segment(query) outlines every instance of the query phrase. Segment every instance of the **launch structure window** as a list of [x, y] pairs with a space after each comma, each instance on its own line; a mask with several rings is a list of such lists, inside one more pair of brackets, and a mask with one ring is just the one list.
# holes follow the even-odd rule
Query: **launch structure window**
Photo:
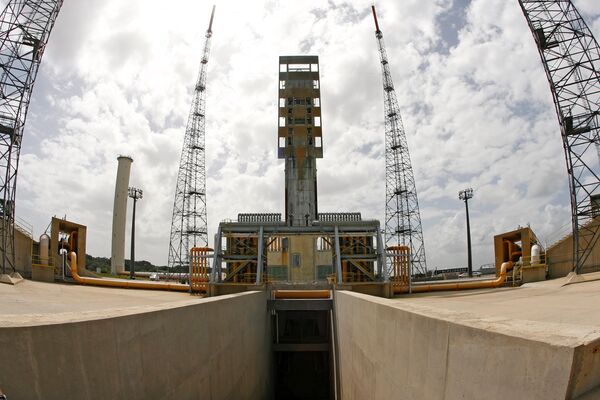
[[279, 137], [279, 146], [280, 148], [284, 148], [285, 146], [285, 138], [283, 137]]
[[311, 64], [310, 67], [311, 72], [318, 72], [318, 64]]
[[318, 136], [316, 137], [315, 138], [315, 147], [319, 147], [318, 148], [322, 147], [322, 138]]
[[286, 81], [284, 80], [280, 80], [279, 88], [281, 89], [285, 89], [286, 87]]
[[279, 107], [282, 108], [286, 106], [286, 102], [285, 98], [280, 98], [279, 101]]
[[285, 117], [279, 117], [279, 127], [285, 127], [286, 121]]
[[290, 88], [304, 88], [311, 89], [309, 88], [318, 89], [318, 82], [317, 80], [295, 79], [289, 79], [286, 81], [281, 81], [284, 82], [284, 87], [281, 89]]
[[317, 240], [317, 250], [320, 251], [332, 251], [331, 238], [322, 237], [318, 237]]
[[314, 107], [320, 107], [320, 100], [319, 98], [315, 98], [314, 97], [313, 102]]
[[291, 262], [292, 261], [291, 266], [295, 268], [299, 268], [301, 265], [301, 254], [299, 253], [293, 253]]
[[289, 64], [288, 67], [288, 71], [291, 72], [309, 72], [311, 67], [310, 68], [310, 64]]
[[280, 72], [287, 72], [287, 64], [280, 64]]
[[294, 98], [294, 105], [304, 105], [306, 104], [305, 99], [301, 98]]
[[316, 127], [320, 127], [321, 125], [321, 118], [319, 117], [315, 117], [314, 120], [314, 124]]

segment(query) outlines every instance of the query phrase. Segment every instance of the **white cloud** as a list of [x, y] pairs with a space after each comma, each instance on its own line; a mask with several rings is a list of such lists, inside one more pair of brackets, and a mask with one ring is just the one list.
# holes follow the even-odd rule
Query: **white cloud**
[[[458, 29], [456, 43], [444, 39], [439, 21], [453, 6], [452, 0], [421, 1], [381, 2], [377, 5], [410, 148], [420, 201], [429, 267], [459, 265], [465, 262], [464, 205], [456, 198], [458, 190], [471, 185], [476, 191], [471, 206], [475, 266], [492, 261], [492, 235], [528, 223], [547, 240], [563, 231], [569, 219], [566, 172], [560, 140], [548, 86], [531, 36], [517, 3], [500, 0], [472, 0]], [[112, 206], [118, 153], [133, 155], [131, 184], [143, 188], [145, 196], [138, 205], [137, 258], [166, 264], [174, 189], [181, 147], [210, 11], [209, 5], [200, 2], [88, 0], [65, 3], [52, 36], [37, 80], [25, 134], [18, 188], [18, 215], [33, 223], [40, 234], [54, 213], [88, 225], [88, 253], [95, 255], [109, 255]], [[222, 1], [217, 3], [208, 80], [207, 123], [208, 216], [211, 235], [221, 219], [236, 217], [238, 212], [283, 212], [283, 163], [276, 158], [277, 56], [305, 52], [320, 55], [325, 157], [318, 161], [320, 211], [361, 211], [365, 217], [382, 218], [384, 197], [382, 87], [369, 1], [246, 2]], [[600, 7], [594, 0], [577, 1], [596, 35], [600, 34]], [[440, 53], [442, 42], [452, 45]]]

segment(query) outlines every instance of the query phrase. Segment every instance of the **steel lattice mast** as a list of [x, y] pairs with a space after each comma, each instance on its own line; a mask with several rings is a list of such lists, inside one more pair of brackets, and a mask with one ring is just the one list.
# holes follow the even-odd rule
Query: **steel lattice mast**
[[14, 271], [14, 232], [16, 187], [19, 158], [25, 122], [36, 75], [49, 37], [63, 2], [62, 0], [47, 1], [39, 0], [11, 0], [0, 16], [0, 65], [1, 69], [0, 84], [0, 212], [2, 220], [0, 222], [0, 252], [2, 252], [2, 272], [6, 274], [8, 269]]
[[583, 19], [570, 0], [554, 0], [550, 1], [530, 0], [518, 0], [535, 39], [551, 90], [560, 127], [569, 178], [572, 217], [574, 270], [580, 273], [600, 234], [600, 225], [593, 222], [593, 218], [599, 215], [600, 177], [600, 166], [598, 157], [600, 105], [600, 47]]
[[168, 264], [169, 268], [180, 267], [188, 268], [190, 249], [194, 247], [204, 247], [208, 246], [207, 227], [206, 193], [205, 142], [205, 110], [207, 65], [209, 58], [209, 54], [215, 6], [213, 6], [201, 61], [200, 71], [195, 88], [194, 94], [185, 134], [176, 187], [171, 229]]
[[398, 103], [390, 71], [382, 33], [379, 27], [374, 5], [372, 8], [376, 30], [375, 32], [379, 51], [383, 77], [385, 129], [385, 165], [386, 187], [385, 216], [385, 246], [404, 245], [410, 247], [412, 269], [413, 273], [426, 273], [427, 270], [421, 220], [415, 183], [407, 141], [399, 110]]

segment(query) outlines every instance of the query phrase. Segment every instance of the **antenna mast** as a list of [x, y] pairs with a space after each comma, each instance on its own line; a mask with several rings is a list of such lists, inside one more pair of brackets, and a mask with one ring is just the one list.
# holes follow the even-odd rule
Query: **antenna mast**
[[382, 76], [384, 96], [385, 134], [385, 166], [386, 188], [385, 213], [385, 247], [403, 245], [410, 247], [410, 254], [412, 273], [426, 273], [427, 271], [421, 221], [416, 188], [406, 136], [401, 118], [397, 99], [391, 75], [382, 33], [380, 29], [374, 4], [372, 10], [376, 29], [375, 34], [377, 41], [382, 69]]
[[187, 270], [189, 265], [189, 254], [192, 247], [204, 247], [208, 246], [206, 196], [205, 136], [205, 111], [207, 66], [209, 55], [215, 6], [213, 6], [201, 61], [200, 71], [195, 88], [193, 99], [186, 129], [177, 180], [173, 210], [169, 250], [168, 267]]

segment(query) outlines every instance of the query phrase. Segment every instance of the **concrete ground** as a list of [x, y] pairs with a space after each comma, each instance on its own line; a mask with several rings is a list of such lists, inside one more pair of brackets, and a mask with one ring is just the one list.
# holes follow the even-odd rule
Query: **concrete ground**
[[510, 335], [525, 336], [550, 343], [564, 345], [568, 343], [587, 342], [600, 337], [600, 277], [600, 273], [585, 274], [587, 281], [562, 286], [567, 282], [567, 278], [531, 283], [515, 288], [509, 288], [440, 292], [406, 295], [392, 299], [393, 306], [425, 315], [444, 319], [470, 326], [487, 329]]
[[16, 285], [0, 284], [0, 327], [30, 326], [79, 321], [138, 313], [173, 307], [182, 306], [198, 303], [202, 298], [181, 292], [170, 292], [158, 290], [146, 290], [111, 288], [85, 286], [73, 284], [46, 283], [27, 280]]

